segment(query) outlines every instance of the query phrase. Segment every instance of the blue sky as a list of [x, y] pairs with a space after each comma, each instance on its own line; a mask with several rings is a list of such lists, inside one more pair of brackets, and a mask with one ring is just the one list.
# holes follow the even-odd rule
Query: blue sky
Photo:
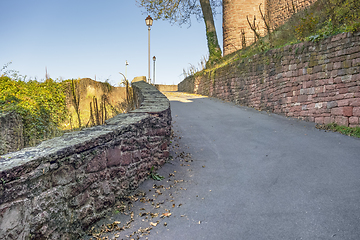
[[[102, 82], [109, 78], [109, 83], [115, 86], [120, 82], [122, 78], [119, 72], [125, 73], [125, 60], [129, 62], [127, 69], [127, 78], [132, 80], [135, 76], [148, 76], [148, 31], [145, 21], [144, 9], [137, 7], [135, 0], [30, 0], [0, 0], [0, 22], [1, 26], [0, 55], [0, 67], [11, 61], [9, 68], [18, 71], [22, 75], [26, 75], [32, 79], [45, 80], [45, 67], [52, 79], [74, 79], [88, 77]], [[188, 69], [190, 63], [197, 66], [203, 56], [208, 54], [206, 42], [204, 22], [197, 22], [194, 17], [190, 28], [186, 25], [180, 27], [161, 20], [154, 21], [151, 31], [151, 58], [156, 55], [156, 83], [169, 84], [178, 84], [182, 79], [183, 68]], [[222, 47], [221, 15], [215, 18], [219, 41]], [[151, 78], [153, 78], [153, 63], [151, 59]]]

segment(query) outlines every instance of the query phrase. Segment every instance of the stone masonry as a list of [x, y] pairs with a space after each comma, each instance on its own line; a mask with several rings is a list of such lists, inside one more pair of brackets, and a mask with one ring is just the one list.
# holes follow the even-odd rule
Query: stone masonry
[[274, 27], [282, 24], [294, 13], [309, 6], [317, 0], [254, 0], [250, 1], [244, 0], [223, 0], [223, 52], [224, 56], [242, 48], [241, 37], [241, 30], [245, 31], [246, 45], [248, 46], [254, 42], [254, 34], [250, 28], [246, 18], [247, 16], [252, 24], [255, 16], [258, 29], [262, 36], [265, 34], [265, 27], [259, 9], [261, 3], [262, 14], [266, 14], [270, 17], [272, 26]]
[[116, 201], [125, 196], [147, 178], [152, 165], [156, 170], [165, 163], [169, 156], [168, 148], [171, 130], [171, 117], [169, 100], [154, 87], [144, 82], [137, 82], [132, 84], [139, 103], [139, 108], [127, 114], [121, 114], [111, 119], [107, 120], [105, 125], [97, 126], [77, 132], [68, 133], [61, 137], [42, 142], [39, 146], [0, 156], [0, 239], [78, 239], [86, 231], [89, 226], [106, 215]]
[[210, 71], [201, 76], [188, 77], [179, 84], [179, 91], [201, 94], [219, 98], [228, 101], [255, 108], [315, 122], [321, 124], [335, 123], [352, 127], [359, 126], [360, 110], [360, 33], [343, 33], [324, 40], [318, 43], [306, 42], [287, 46], [243, 59], [218, 69]]

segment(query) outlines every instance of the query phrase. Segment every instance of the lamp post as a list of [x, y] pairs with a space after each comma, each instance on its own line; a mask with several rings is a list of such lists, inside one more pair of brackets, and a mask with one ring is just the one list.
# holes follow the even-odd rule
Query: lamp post
[[129, 64], [127, 60], [126, 59], [125, 66], [125, 79], [127, 79], [127, 67]]
[[155, 64], [156, 58], [157, 57], [153, 56], [153, 83], [155, 86]]
[[148, 16], [145, 20], [146, 24], [148, 27], [148, 82], [151, 83], [150, 76], [150, 30], [153, 23], [153, 19], [152, 19], [149, 14]]

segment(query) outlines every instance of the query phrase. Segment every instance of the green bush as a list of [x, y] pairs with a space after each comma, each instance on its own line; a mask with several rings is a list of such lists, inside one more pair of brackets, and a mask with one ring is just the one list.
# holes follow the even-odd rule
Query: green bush
[[61, 134], [61, 132], [58, 128], [59, 124], [67, 117], [66, 101], [63, 83], [58, 83], [51, 79], [48, 79], [44, 82], [39, 82], [32, 80], [28, 81], [24, 81], [20, 79], [14, 79], [4, 75], [0, 76], [0, 111], [15, 111], [22, 116], [24, 127], [24, 133], [23, 133], [26, 146], [34, 146], [42, 140], [57, 136]]

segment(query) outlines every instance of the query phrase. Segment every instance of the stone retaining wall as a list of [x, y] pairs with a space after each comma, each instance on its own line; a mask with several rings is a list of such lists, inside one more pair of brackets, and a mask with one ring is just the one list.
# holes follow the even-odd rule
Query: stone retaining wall
[[188, 77], [179, 84], [179, 91], [194, 93], [215, 97], [240, 104], [285, 115], [315, 122], [321, 124], [336, 123], [347, 126], [359, 126], [360, 108], [360, 33], [343, 33], [317, 43], [307, 42], [276, 49], [248, 58], [242, 59], [229, 65], [195, 77]]
[[127, 114], [121, 114], [111, 119], [107, 120], [105, 125], [94, 127], [77, 132], [68, 133], [61, 137], [44, 142], [36, 147], [26, 149], [0, 157], [0, 239], [78, 239], [86, 230], [89, 226], [104, 216], [116, 201], [127, 194], [147, 178], [151, 167], [159, 168], [169, 157], [168, 148], [171, 130], [171, 117], [169, 100], [154, 87], [144, 82], [135, 82], [132, 87], [139, 100], [139, 108]]

